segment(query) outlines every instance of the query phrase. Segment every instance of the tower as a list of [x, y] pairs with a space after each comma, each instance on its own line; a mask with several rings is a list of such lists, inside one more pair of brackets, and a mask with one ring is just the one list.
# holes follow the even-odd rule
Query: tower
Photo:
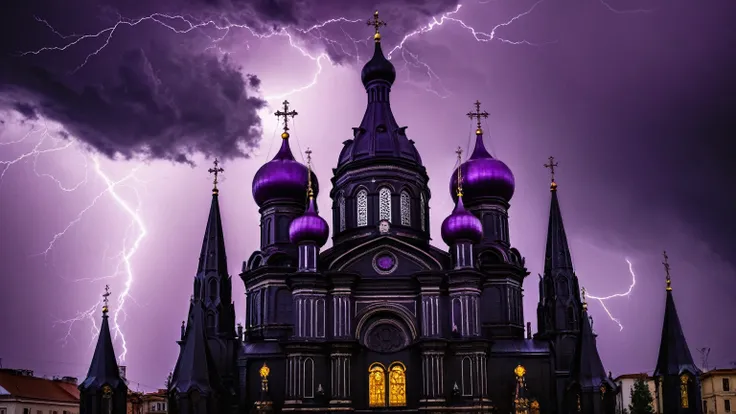
[[544, 165], [551, 173], [551, 198], [544, 267], [544, 273], [539, 282], [539, 301], [537, 310], [538, 322], [538, 338], [551, 340], [554, 345], [556, 372], [558, 387], [558, 401], [562, 401], [567, 380], [570, 376], [580, 329], [580, 319], [582, 308], [579, 292], [579, 284], [573, 268], [572, 260], [558, 199], [558, 188], [554, 174], [557, 164], [553, 157], [549, 157], [549, 163]]
[[584, 288], [581, 288], [582, 308], [580, 316], [580, 333], [571, 375], [571, 380], [567, 388], [565, 405], [569, 412], [585, 414], [615, 414], [615, 395], [616, 387], [614, 383], [606, 373], [597, 349], [595, 335], [592, 328], [592, 317], [588, 315]]
[[692, 414], [701, 413], [702, 406], [699, 379], [701, 372], [694, 362], [685, 338], [675, 305], [671, 285], [670, 268], [667, 253], [663, 252], [666, 281], [666, 298], [661, 339], [656, 367], [653, 375], [656, 383], [656, 400], [659, 405], [659, 412], [664, 412], [668, 414]]
[[108, 285], [103, 296], [102, 320], [97, 343], [93, 357], [86, 379], [79, 385], [80, 395], [80, 414], [126, 414], [126, 409], [128, 388], [126, 382], [121, 377], [114, 350], [108, 322], [108, 301], [110, 294]]
[[465, 208], [479, 218], [482, 224], [483, 236], [474, 248], [478, 266], [488, 277], [484, 278], [481, 309], [481, 327], [486, 337], [505, 338], [524, 338], [524, 323], [522, 299], [522, 288], [523, 280], [528, 273], [524, 266], [524, 260], [518, 250], [510, 246], [508, 226], [508, 214], [509, 202], [514, 193], [515, 181], [513, 174], [507, 165], [490, 154], [484, 146], [481, 121], [489, 116], [488, 112], [481, 110], [481, 102], [475, 101], [475, 111], [468, 112], [467, 116], [477, 121], [475, 133], [476, 138], [474, 148], [468, 159], [460, 165], [450, 181], [450, 193], [454, 200], [458, 198], [456, 192], [459, 179], [462, 175], [463, 201]]
[[[219, 166], [219, 161], [215, 158], [213, 167], [208, 170], [214, 176], [211, 205], [203, 239], [197, 270], [193, 283], [193, 293], [187, 323], [183, 323], [180, 342], [180, 354], [172, 379], [175, 393], [179, 396], [175, 404], [179, 406], [182, 413], [187, 413], [192, 411], [190, 399], [198, 400], [212, 394], [209, 398], [217, 398], [224, 407], [237, 402], [228, 400], [227, 396], [233, 393], [238, 387], [238, 378], [235, 365], [240, 344], [235, 331], [235, 313], [232, 298], [232, 279], [228, 272], [226, 251], [219, 202], [218, 177], [225, 170]], [[211, 390], [206, 392], [199, 379], [208, 376], [216, 376], [217, 387], [208, 386]], [[199, 395], [190, 396], [191, 387], [198, 387]], [[194, 371], [205, 369], [197, 365], [203, 363], [207, 370], [206, 374]]]

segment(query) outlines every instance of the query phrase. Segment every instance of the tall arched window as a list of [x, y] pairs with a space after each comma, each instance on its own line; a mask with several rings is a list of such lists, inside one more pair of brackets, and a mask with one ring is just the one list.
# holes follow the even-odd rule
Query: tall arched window
[[411, 226], [411, 201], [409, 193], [406, 191], [402, 191], [400, 198], [401, 225], [406, 226]]
[[209, 298], [211, 301], [215, 301], [218, 295], [217, 289], [218, 283], [217, 285], [217, 281], [214, 277], [209, 280], [208, 285], [208, 291]]
[[467, 356], [462, 358], [461, 367], [461, 387], [463, 396], [473, 396], [473, 389], [472, 372], [473, 366], [471, 358]]
[[338, 203], [339, 225], [339, 230], [340, 232], [345, 231], [346, 227], [346, 207], [345, 198], [343, 194], [341, 193], [338, 199]]
[[304, 379], [303, 382], [304, 388], [303, 392], [304, 398], [314, 398], [314, 363], [313, 359], [308, 357], [304, 361], [304, 367], [303, 371], [304, 375]]
[[385, 380], [386, 372], [384, 367], [379, 363], [373, 363], [369, 368], [369, 406], [374, 407], [382, 407], [386, 406], [386, 385]]
[[688, 387], [689, 378], [686, 374], [682, 374], [680, 378], [681, 382], [680, 389], [681, 387], [681, 407], [684, 408], [689, 408], [689, 404]]
[[426, 201], [424, 193], [420, 193], [420, 227], [422, 231], [426, 231]]
[[357, 210], [357, 227], [368, 226], [368, 209], [367, 190], [361, 189], [357, 194], [356, 198]]
[[389, 369], [389, 406], [406, 406], [406, 369], [404, 365], [399, 362], [394, 362]]
[[385, 187], [379, 190], [379, 220], [386, 220], [391, 221], [391, 190]]

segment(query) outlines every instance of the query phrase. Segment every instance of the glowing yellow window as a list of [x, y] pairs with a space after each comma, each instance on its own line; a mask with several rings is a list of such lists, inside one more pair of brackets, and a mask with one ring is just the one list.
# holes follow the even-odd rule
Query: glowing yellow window
[[684, 408], [689, 408], [688, 387], [689, 377], [685, 374], [684, 373], [680, 378], [681, 382], [681, 407]]
[[395, 362], [390, 366], [389, 373], [389, 406], [406, 406], [406, 368], [401, 362]]
[[379, 363], [373, 363], [369, 368], [369, 406], [374, 407], [382, 407], [386, 406], [386, 369]]

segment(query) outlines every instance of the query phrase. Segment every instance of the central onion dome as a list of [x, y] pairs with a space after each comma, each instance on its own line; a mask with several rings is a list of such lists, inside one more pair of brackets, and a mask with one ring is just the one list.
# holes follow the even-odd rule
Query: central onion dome
[[[501, 161], [492, 157], [485, 147], [483, 141], [482, 131], [479, 127], [476, 131], [476, 141], [474, 151], [465, 163], [461, 164], [462, 186], [465, 200], [469, 202], [490, 197], [498, 197], [509, 203], [515, 191], [515, 181], [513, 173], [507, 165]], [[458, 200], [456, 194], [458, 175], [456, 169], [452, 176], [450, 183], [450, 191], [453, 199]]]
[[464, 208], [463, 199], [462, 195], [457, 198], [456, 206], [453, 211], [443, 222], [441, 226], [441, 236], [447, 245], [451, 246], [460, 241], [466, 241], [474, 244], [480, 242], [483, 236], [483, 229], [481, 221], [474, 215]]
[[306, 166], [296, 161], [291, 151], [289, 143], [289, 133], [285, 131], [282, 135], [282, 145], [278, 152], [272, 160], [262, 166], [255, 174], [252, 185], [252, 194], [257, 205], [261, 207], [270, 200], [282, 200], [295, 202], [303, 205], [308, 183], [308, 177], [310, 173], [315, 196], [318, 192], [318, 182], [315, 174], [310, 172]]
[[377, 80], [382, 80], [388, 82], [389, 84], [393, 84], [396, 78], [396, 71], [394, 66], [384, 55], [381, 48], [380, 38], [380, 34], [377, 33], [378, 38], [376, 39], [373, 57], [365, 64], [361, 72], [361, 79], [365, 87], [372, 81]]
[[291, 222], [289, 229], [289, 238], [292, 243], [297, 244], [308, 242], [314, 242], [318, 247], [322, 247], [326, 242], [329, 236], [329, 227], [327, 222], [317, 214], [314, 197], [310, 196], [308, 206], [305, 212], [302, 216], [298, 217]]

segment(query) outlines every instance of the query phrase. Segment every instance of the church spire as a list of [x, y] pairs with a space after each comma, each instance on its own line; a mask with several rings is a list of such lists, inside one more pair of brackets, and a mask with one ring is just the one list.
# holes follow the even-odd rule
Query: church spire
[[213, 175], [213, 185], [211, 206], [207, 223], [197, 271], [198, 275], [212, 271], [225, 276], [228, 274], [224, 239], [219, 206], [219, 191], [217, 187], [219, 174], [225, 171], [219, 166], [219, 162], [216, 158], [214, 161], [214, 167], [207, 171]]
[[550, 186], [551, 196], [551, 200], [547, 238], [544, 269], [545, 273], [559, 271], [573, 272], [572, 259], [564, 226], [560, 207], [557, 194], [557, 185], [555, 181], [555, 169], [558, 165], [553, 156], [549, 156], [549, 164], [544, 164], [544, 167], [550, 169], [551, 175], [551, 182]]
[[110, 410], [105, 412], [116, 414], [124, 414], [127, 395], [127, 385], [121, 377], [115, 354], [109, 326], [109, 299], [110, 291], [106, 284], [103, 296], [102, 321], [99, 332], [98, 340], [86, 379], [80, 384], [80, 414], [89, 414], [100, 412], [97, 407], [109, 406]]

